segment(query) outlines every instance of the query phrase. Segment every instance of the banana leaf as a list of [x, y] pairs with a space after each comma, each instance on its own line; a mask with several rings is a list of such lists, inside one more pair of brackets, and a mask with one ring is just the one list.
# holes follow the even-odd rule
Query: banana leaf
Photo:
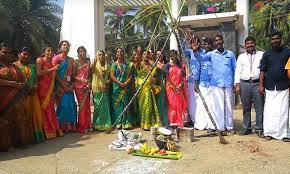
[[151, 155], [142, 153], [138, 151], [136, 151], [131, 154], [135, 156], [147, 157], [154, 158], [168, 159], [177, 160], [179, 159], [184, 155], [180, 152], [176, 152], [176, 154], [162, 154], [164, 155], [158, 154], [153, 154]]

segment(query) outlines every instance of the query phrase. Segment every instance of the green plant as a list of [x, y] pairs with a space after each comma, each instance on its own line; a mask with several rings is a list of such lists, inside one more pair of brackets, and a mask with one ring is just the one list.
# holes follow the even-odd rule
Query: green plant
[[[185, 4], [185, 0], [181, 0], [180, 2], [180, 6], [177, 13], [177, 17], [173, 14], [171, 0], [160, 0], [158, 4], [154, 4], [142, 9], [143, 10], [139, 11], [130, 23], [130, 25], [125, 26], [125, 30], [129, 29], [133, 26], [141, 23], [145, 20], [157, 14], [159, 14], [158, 20], [157, 20], [154, 28], [152, 32], [150, 41], [147, 47], [147, 50], [151, 48], [153, 44], [155, 37], [161, 33], [163, 31], [159, 29], [162, 28], [163, 22], [167, 20], [170, 20], [170, 24], [168, 26], [174, 35], [178, 43], [178, 47], [181, 48], [180, 37], [179, 39], [180, 23], [180, 15], [183, 9]], [[180, 55], [182, 54], [182, 50], [178, 49]]]
[[264, 49], [268, 49], [270, 46], [269, 34], [275, 30], [277, 30], [283, 32], [283, 39], [284, 43], [289, 44], [290, 42], [290, 21], [289, 17], [290, 13], [290, 7], [289, 0], [277, 0], [273, 1], [267, 0], [269, 1], [250, 1], [251, 5], [250, 14], [250, 31], [251, 35], [255, 37], [259, 46], [260, 47]]

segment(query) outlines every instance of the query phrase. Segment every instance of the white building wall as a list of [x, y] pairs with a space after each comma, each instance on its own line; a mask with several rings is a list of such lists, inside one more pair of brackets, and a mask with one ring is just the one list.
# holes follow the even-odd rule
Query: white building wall
[[69, 55], [77, 59], [77, 51], [76, 51], [79, 46], [84, 46], [87, 50], [88, 56], [92, 59], [94, 59], [96, 51], [100, 48], [104, 49], [104, 1], [102, 0], [94, 1], [96, 0], [64, 0], [64, 8], [62, 24], [60, 40], [67, 40], [71, 43], [71, 47]]

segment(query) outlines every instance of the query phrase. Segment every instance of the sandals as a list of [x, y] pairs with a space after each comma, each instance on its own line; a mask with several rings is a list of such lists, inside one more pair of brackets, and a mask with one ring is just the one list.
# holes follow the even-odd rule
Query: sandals
[[285, 142], [290, 142], [290, 138], [283, 138], [282, 141]]
[[[287, 138], [283, 138], [282, 141], [285, 142], [290, 142], [290, 138], [286, 137]], [[275, 138], [272, 138], [274, 137], [268, 136], [263, 137], [267, 140], [271, 140]]]
[[265, 136], [264, 138], [269, 141], [270, 140], [272, 140], [274, 138], [270, 136]]

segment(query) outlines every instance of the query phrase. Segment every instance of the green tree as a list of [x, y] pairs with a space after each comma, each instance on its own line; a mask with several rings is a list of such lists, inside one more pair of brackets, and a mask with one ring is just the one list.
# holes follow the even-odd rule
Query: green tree
[[134, 17], [131, 9], [122, 9], [122, 10], [121, 14], [114, 14], [116, 13], [112, 10], [107, 9], [105, 12], [105, 30], [106, 34], [109, 34], [113, 36], [110, 36], [107, 38], [115, 40], [125, 38], [125, 37], [134, 33], [134, 28], [125, 31], [124, 28], [126, 25], [130, 25], [129, 23]]
[[[156, 49], [161, 47], [162, 43], [164, 44], [166, 37], [168, 34], [168, 29], [171, 28], [178, 41], [180, 46], [179, 38], [178, 34], [180, 30], [179, 18], [175, 19], [172, 14], [171, 4], [171, 0], [161, 0], [156, 4], [155, 4], [139, 9], [132, 17], [130, 21], [124, 21], [125, 15], [117, 15], [113, 12], [107, 17], [105, 17], [106, 23], [107, 33], [113, 35], [106, 38], [111, 38], [115, 47], [106, 45], [106, 50], [110, 51], [116, 47], [120, 46], [123, 47], [128, 54], [127, 57], [129, 57], [129, 55], [138, 45], [145, 50], [151, 48]], [[181, 4], [178, 15], [181, 13], [185, 3], [185, 0], [181, 0]], [[166, 21], [168, 18], [171, 22], [170, 25], [167, 25]], [[124, 37], [122, 39], [119, 33], [122, 33]], [[131, 34], [126, 34], [129, 30]], [[132, 39], [137, 39], [133, 43]], [[136, 30], [136, 28], [141, 30]]]
[[289, 18], [290, 14], [290, 5], [289, 0], [279, 0], [271, 1], [273, 0], [261, 1], [256, 1], [250, 0], [251, 5], [250, 14], [251, 20], [250, 31], [251, 35], [255, 37], [257, 39], [257, 43], [260, 47], [264, 49], [268, 49], [270, 45], [269, 46], [270, 41], [268, 35], [275, 30], [277, 30], [283, 32], [283, 37], [284, 43], [288, 44], [289, 47], [290, 39], [290, 22]]
[[[151, 24], [147, 25], [147, 20], [155, 19], [154, 20], [153, 26], [154, 24], [153, 30], [149, 29], [150, 32], [152, 32], [150, 36], [150, 41], [147, 47], [147, 49], [154, 47], [154, 42], [157, 35], [164, 34], [163, 32], [162, 34], [163, 27], [164, 29], [163, 25], [167, 19], [171, 21], [169, 25], [166, 25], [166, 28], [170, 29], [174, 35], [178, 43], [178, 47], [181, 48], [181, 40], [178, 33], [182, 31], [180, 25], [180, 17], [182, 13], [185, 9], [185, 0], [180, 0], [180, 6], [178, 10], [177, 18], [175, 18], [173, 14], [171, 0], [160, 0], [159, 3], [151, 5], [145, 8], [140, 10], [138, 13], [130, 23], [132, 25], [140, 24], [144, 26], [144, 24], [146, 24], [145, 26], [152, 26]], [[182, 54], [182, 49], [178, 49], [178, 52], [180, 59]], [[168, 30], [166, 33], [168, 34]]]
[[[141, 21], [137, 24], [140, 25], [142, 27], [144, 35], [144, 38], [149, 38], [152, 34], [156, 26], [156, 23], [161, 15], [162, 20], [160, 22], [157, 26], [156, 31], [156, 33], [161, 33], [168, 32], [168, 26], [166, 21], [166, 17], [165, 13], [161, 13], [161, 11], [157, 8], [149, 8], [143, 7], [145, 8], [141, 8], [136, 14], [137, 18], [134, 19], [137, 21]], [[144, 16], [149, 16], [145, 19], [147, 20], [143, 20]], [[140, 15], [141, 14], [143, 15]]]
[[114, 59], [115, 55], [116, 48], [120, 47], [124, 49], [125, 51], [125, 57], [130, 57], [130, 55], [134, 46], [134, 42], [129, 42], [129, 40], [136, 39], [140, 36], [140, 34], [137, 29], [133, 26], [128, 30], [124, 30], [125, 26], [129, 26], [130, 25], [130, 21], [134, 18], [134, 13], [136, 13], [134, 9], [122, 8], [117, 9], [117, 7], [115, 10], [111, 9], [106, 9], [105, 12], [105, 31], [106, 49], [106, 53], [112, 61]]
[[2, 41], [6, 41], [12, 45], [13, 49], [18, 49], [23, 46], [27, 46], [31, 48], [34, 56], [39, 56], [42, 47], [47, 44], [55, 46], [59, 43], [59, 35], [61, 24], [61, 20], [60, 16], [63, 10], [56, 4], [56, 0], [0, 0], [0, 21], [1, 19], [0, 40]]

